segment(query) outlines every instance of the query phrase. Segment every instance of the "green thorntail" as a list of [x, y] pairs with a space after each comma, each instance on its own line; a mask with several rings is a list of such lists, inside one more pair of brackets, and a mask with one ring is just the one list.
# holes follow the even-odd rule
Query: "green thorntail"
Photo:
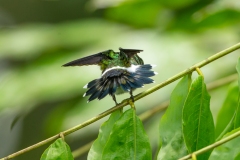
[[157, 73], [150, 70], [155, 66], [148, 64], [144, 65], [143, 61], [137, 54], [144, 50], [132, 49], [125, 49], [119, 48], [120, 52], [115, 52], [112, 50], [108, 50], [92, 55], [72, 61], [63, 65], [64, 66], [72, 66], [95, 65], [99, 65], [102, 72], [101, 77], [90, 82], [83, 87], [88, 89], [84, 96], [90, 96], [88, 102], [98, 98], [99, 100], [103, 98], [109, 94], [113, 99], [116, 105], [118, 104], [116, 100], [115, 94], [120, 94], [125, 92], [129, 92], [133, 101], [135, 101], [131, 92], [137, 88], [141, 88], [145, 84], [153, 83], [154, 81], [148, 77], [156, 75]]

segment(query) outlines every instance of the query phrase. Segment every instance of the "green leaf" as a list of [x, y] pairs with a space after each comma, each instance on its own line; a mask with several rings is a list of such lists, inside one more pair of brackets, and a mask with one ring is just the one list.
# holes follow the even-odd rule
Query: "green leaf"
[[239, 76], [238, 79], [239, 91], [238, 96], [239, 94], [238, 99], [238, 106], [237, 107], [235, 120], [234, 124], [234, 128], [236, 128], [240, 127], [240, 59], [239, 57], [238, 62], [236, 68], [237, 71]]
[[232, 118], [227, 125], [220, 135], [216, 138], [216, 141], [218, 141], [227, 133], [233, 130], [234, 128], [234, 122], [236, 114], [236, 111], [233, 116], [232, 117]]
[[88, 154], [88, 160], [101, 160], [102, 158], [102, 156], [103, 150], [109, 138], [110, 133], [115, 123], [120, 117], [122, 115], [122, 111], [120, 110], [116, 110], [118, 111], [113, 112], [107, 121], [103, 123], [99, 131], [99, 133], [98, 137], [94, 142]]
[[152, 159], [152, 154], [149, 139], [146, 134], [143, 127], [141, 120], [136, 116], [135, 111], [134, 109], [130, 109], [125, 112], [124, 113], [119, 120], [115, 123], [111, 133], [108, 141], [105, 147], [103, 152], [102, 159], [106, 160], [113, 159], [119, 159], [144, 160], [148, 160]]
[[[231, 125], [231, 128], [230, 126], [229, 131], [230, 131], [235, 128], [233, 126], [234, 121], [232, 119], [235, 113], [237, 108], [238, 96], [238, 86], [234, 84], [230, 85], [230, 87], [226, 98], [225, 99], [223, 104], [217, 116], [216, 124], [215, 135], [216, 138], [224, 131], [227, 126], [227, 125]], [[231, 122], [233, 124], [228, 124]]]
[[[210, 160], [231, 160], [235, 159], [238, 160], [234, 157], [239, 157], [238, 155], [240, 150], [239, 147], [240, 141], [240, 137], [237, 137], [233, 139], [226, 143], [225, 143], [218, 147], [214, 149], [209, 159]], [[238, 128], [226, 134], [223, 138], [224, 138], [232, 134], [238, 132], [236, 131], [240, 131], [240, 128]]]
[[160, 134], [161, 148], [159, 153], [158, 156], [158, 160], [168, 160], [177, 159], [182, 157], [188, 153], [187, 149], [185, 145], [182, 133], [182, 112], [183, 106], [188, 94], [189, 88], [191, 84], [191, 75], [188, 75], [182, 78], [182, 79], [177, 85], [173, 91], [171, 95], [170, 101], [170, 105], [165, 113], [162, 117], [160, 123], [160, 128], [159, 126]]
[[71, 152], [70, 148], [67, 143], [60, 138], [58, 139], [47, 148], [42, 155], [40, 160], [64, 160], [62, 159], [67, 160], [74, 160]]
[[[183, 109], [183, 132], [184, 138], [188, 151], [191, 153], [213, 143], [215, 138], [214, 133], [214, 124], [212, 115], [210, 109], [210, 96], [207, 91], [206, 88], [203, 77], [199, 76], [192, 84]], [[205, 153], [198, 156], [197, 159], [200, 160], [207, 160], [210, 155], [211, 151]]]
[[240, 151], [238, 154], [234, 159], [235, 160], [240, 160]]

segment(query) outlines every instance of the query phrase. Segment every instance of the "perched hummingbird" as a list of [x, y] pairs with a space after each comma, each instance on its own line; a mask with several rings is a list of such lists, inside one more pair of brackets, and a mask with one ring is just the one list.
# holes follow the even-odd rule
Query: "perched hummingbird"
[[132, 93], [134, 89], [143, 87], [145, 83], [146, 84], [153, 83], [154, 81], [148, 77], [156, 75], [157, 73], [150, 70], [155, 66], [148, 64], [144, 65], [143, 61], [137, 54], [144, 50], [132, 49], [127, 49], [119, 48], [120, 52], [115, 52], [111, 49], [92, 55], [72, 61], [63, 65], [64, 66], [72, 66], [95, 65], [99, 65], [102, 72], [101, 77], [98, 79], [93, 80], [83, 87], [88, 89], [86, 93], [82, 97], [89, 96], [88, 102], [89, 102], [97, 98], [100, 100], [109, 94], [113, 99], [116, 105], [118, 104], [116, 100], [115, 94], [119, 94], [129, 92], [133, 101], [134, 99]]

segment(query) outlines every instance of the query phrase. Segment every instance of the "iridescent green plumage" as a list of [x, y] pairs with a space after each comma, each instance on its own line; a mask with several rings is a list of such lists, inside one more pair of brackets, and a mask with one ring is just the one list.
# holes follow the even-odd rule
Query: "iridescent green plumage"
[[89, 56], [72, 61], [63, 65], [64, 66], [76, 66], [91, 65], [96, 64], [100, 66], [100, 68], [102, 71], [103, 73], [106, 69], [111, 68], [116, 66], [125, 67], [129, 67], [132, 65], [130, 64], [140, 65], [144, 64], [143, 60], [136, 54], [139, 53], [143, 50], [129, 49], [125, 49], [119, 48], [120, 52], [115, 52], [112, 50], [108, 50]]

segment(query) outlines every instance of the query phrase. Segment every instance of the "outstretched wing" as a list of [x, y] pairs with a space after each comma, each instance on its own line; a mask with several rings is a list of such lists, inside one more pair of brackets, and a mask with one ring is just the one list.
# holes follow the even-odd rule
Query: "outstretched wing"
[[127, 57], [131, 57], [138, 53], [142, 52], [144, 50], [134, 49], [124, 49], [120, 47], [119, 49], [122, 53], [123, 52], [129, 56]]
[[99, 64], [104, 57], [104, 53], [107, 52], [109, 52], [109, 50], [105, 50], [107, 51], [100, 52], [96, 54], [81, 58], [67, 63], [62, 66], [77, 66], [90, 65], [94, 65]]

